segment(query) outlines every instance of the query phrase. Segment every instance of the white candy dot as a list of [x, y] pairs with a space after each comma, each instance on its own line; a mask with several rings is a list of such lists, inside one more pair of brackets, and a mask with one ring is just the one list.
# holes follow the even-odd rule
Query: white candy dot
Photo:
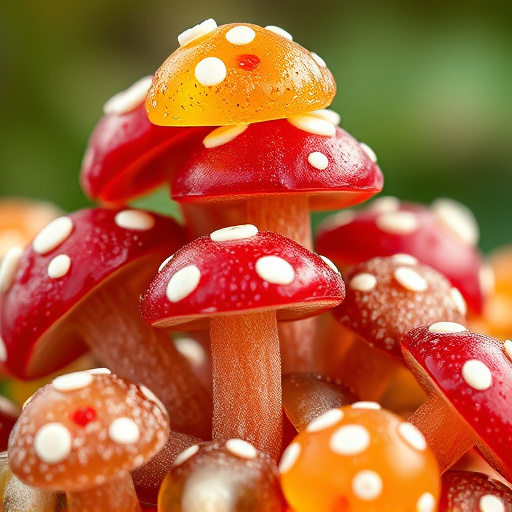
[[288, 121], [297, 128], [312, 134], [329, 137], [333, 137], [336, 132], [336, 127], [330, 122], [313, 115], [303, 114], [288, 117]]
[[418, 264], [418, 260], [412, 256], [407, 254], [401, 253], [392, 256], [393, 261], [397, 263], [402, 264], [414, 265]]
[[0, 292], [6, 292], [12, 285], [16, 273], [19, 267], [23, 253], [23, 247], [12, 247], [4, 256], [0, 264]]
[[55, 279], [62, 277], [67, 274], [71, 266], [71, 259], [68, 255], [60, 254], [51, 260], [48, 266], [47, 271], [49, 277]]
[[220, 229], [213, 232], [210, 235], [211, 240], [215, 242], [223, 242], [240, 240], [250, 238], [257, 235], [258, 231], [257, 227], [251, 224], [244, 225], [238, 225]]
[[309, 114], [318, 117], [335, 125], [339, 125], [341, 121], [341, 116], [336, 112], [331, 109], [321, 109], [313, 111], [307, 113]]
[[196, 444], [189, 447], [184, 450], [176, 456], [173, 462], [173, 466], [176, 466], [181, 464], [195, 455], [199, 450], [199, 445]]
[[159, 267], [158, 272], [161, 272], [167, 264], [174, 256], [174, 254], [167, 258], [161, 263]]
[[87, 370], [86, 369], [87, 372], [93, 375], [110, 375], [111, 373], [111, 371], [107, 368], [97, 367], [99, 368], [95, 368]]
[[484, 295], [489, 295], [494, 292], [496, 282], [495, 278], [494, 271], [490, 264], [484, 264], [479, 271], [479, 283], [481, 288]]
[[379, 410], [381, 409], [381, 405], [379, 403], [371, 401], [359, 401], [354, 403], [353, 403], [351, 407], [353, 408], [360, 409], [364, 409]]
[[124, 210], [117, 213], [114, 220], [117, 226], [126, 229], [144, 231], [153, 228], [155, 221], [154, 217], [150, 214], [146, 212], [139, 211], [133, 210]]
[[356, 218], [356, 214], [351, 210], [347, 210], [331, 215], [322, 220], [318, 226], [317, 232], [320, 233], [326, 231], [330, 231], [349, 224]]
[[462, 295], [458, 289], [454, 287], [451, 290], [451, 297], [455, 306], [455, 308], [464, 316], [467, 312], [467, 306], [465, 301]]
[[84, 388], [90, 385], [93, 380], [93, 375], [89, 372], [74, 372], [72, 373], [66, 374], [55, 378], [52, 382], [53, 388], [61, 392], [67, 392], [76, 390]]
[[345, 425], [336, 430], [330, 437], [329, 444], [332, 451], [341, 455], [357, 455], [365, 451], [371, 443], [371, 436], [367, 429], [360, 425], [352, 424], [350, 425]]
[[381, 477], [375, 472], [371, 470], [364, 470], [357, 473], [352, 480], [352, 489], [356, 497], [364, 501], [370, 501], [379, 497], [382, 491], [383, 485]]
[[326, 155], [320, 152], [313, 152], [308, 155], [308, 161], [313, 168], [320, 170], [324, 170], [328, 167], [329, 163], [329, 161]]
[[255, 267], [256, 272], [261, 279], [272, 284], [285, 285], [291, 284], [295, 279], [295, 272], [292, 266], [286, 261], [284, 259], [277, 256], [263, 256], [257, 260]]
[[257, 451], [255, 447], [247, 441], [240, 439], [231, 439], [226, 442], [226, 448], [233, 454], [242, 458], [247, 459], [255, 459], [257, 456]]
[[376, 220], [376, 225], [380, 230], [390, 234], [405, 235], [412, 233], [418, 228], [418, 220], [415, 214], [411, 212], [399, 211], [395, 211], [391, 212], [387, 212], [380, 215]]
[[103, 107], [103, 111], [105, 115], [123, 115], [132, 111], [144, 102], [147, 93], [152, 81], [152, 76], [147, 76], [138, 80], [127, 89], [116, 94], [105, 103]]
[[408, 422], [404, 422], [399, 425], [398, 430], [399, 435], [411, 446], [415, 449], [419, 451], [423, 451], [426, 449], [427, 445], [426, 441], [422, 433], [412, 424]]
[[460, 324], [452, 322], [438, 322], [429, 326], [428, 330], [433, 333], [437, 333], [441, 334], [445, 333], [458, 333], [462, 332], [467, 331], [466, 327]]
[[177, 271], [171, 278], [167, 286], [166, 295], [171, 302], [178, 302], [192, 293], [197, 287], [201, 278], [201, 273], [199, 269], [196, 265], [189, 265]]
[[177, 350], [194, 366], [199, 366], [203, 365], [206, 361], [206, 354], [204, 349], [199, 342], [191, 338], [182, 337], [174, 340], [175, 345]]
[[394, 276], [396, 280], [401, 286], [410, 291], [417, 292], [421, 292], [426, 291], [428, 287], [428, 283], [426, 279], [422, 277], [419, 273], [409, 267], [400, 267], [394, 270]]
[[477, 244], [479, 237], [479, 228], [473, 213], [465, 206], [454, 200], [445, 198], [441, 198], [433, 202], [431, 208], [436, 219], [449, 231], [462, 242], [473, 246]]
[[301, 448], [300, 444], [295, 442], [290, 444], [283, 453], [279, 465], [279, 469], [280, 473], [285, 473], [289, 471], [295, 464], [299, 457], [301, 452]]
[[141, 391], [147, 399], [155, 403], [161, 410], [167, 414], [167, 411], [165, 407], [158, 397], [153, 393], [150, 389], [143, 385], [139, 385], [139, 387]]
[[367, 292], [372, 290], [376, 287], [377, 283], [377, 279], [373, 274], [367, 273], [360, 273], [355, 276], [350, 280], [349, 285], [350, 288], [361, 292]]
[[416, 506], [416, 512], [434, 512], [436, 508], [436, 501], [434, 497], [431, 493], [425, 492], [427, 493], [422, 494], [418, 500]]
[[377, 162], [377, 157], [375, 153], [370, 146], [363, 142], [360, 142], [360, 145], [363, 150], [374, 164], [375, 163]]
[[240, 25], [233, 28], [229, 30], [226, 34], [226, 39], [231, 43], [235, 45], [245, 45], [251, 43], [254, 39], [256, 35], [255, 31], [250, 27], [244, 25]]
[[53, 464], [58, 463], [66, 459], [70, 454], [72, 446], [72, 440], [70, 432], [62, 423], [52, 422], [46, 424], [38, 430], [34, 438], [34, 448], [35, 452], [42, 461], [49, 464]]
[[7, 359], [7, 351], [4, 340], [0, 337], [0, 362], [5, 362]]
[[377, 198], [371, 202], [370, 207], [371, 212], [386, 213], [397, 211], [400, 207], [400, 201], [397, 197], [391, 196], [383, 196]]
[[138, 426], [132, 419], [125, 417], [121, 417], [114, 420], [109, 426], [108, 433], [109, 438], [116, 443], [121, 444], [132, 444], [137, 442], [140, 437], [140, 431]]
[[512, 359], [512, 341], [507, 339], [504, 343], [504, 350], [511, 361]]
[[503, 501], [498, 497], [494, 495], [490, 494], [486, 494], [480, 498], [479, 503], [479, 512], [505, 512], [505, 507]]
[[293, 41], [293, 38], [291, 34], [285, 30], [277, 26], [269, 25], [264, 28], [266, 29], [289, 40], [289, 41]]
[[197, 25], [186, 30], [180, 34], [177, 39], [181, 47], [209, 33], [217, 28], [217, 24], [214, 20], [210, 18]]
[[248, 124], [237, 124], [239, 125], [226, 126], [222, 126], [213, 130], [203, 139], [203, 145], [207, 148], [214, 148], [225, 144], [233, 140], [242, 133], [248, 128]]
[[338, 274], [340, 274], [340, 272], [339, 270], [330, 259], [322, 255], [319, 255], [319, 256], [332, 270]]
[[344, 413], [339, 409], [331, 409], [314, 419], [307, 425], [305, 430], [308, 432], [316, 432], [324, 430], [333, 426], [343, 419]]
[[316, 63], [321, 67], [327, 67], [325, 60], [315, 53], [311, 51], [311, 55]]
[[492, 375], [490, 370], [484, 363], [479, 360], [469, 360], [464, 363], [461, 370], [462, 376], [465, 382], [474, 389], [479, 390], [487, 390], [492, 384]]
[[35, 252], [39, 254], [45, 254], [51, 251], [63, 243], [69, 236], [73, 230], [73, 221], [68, 217], [60, 217], [53, 220], [44, 228], [38, 234], [33, 241], [32, 245]]
[[195, 76], [199, 83], [204, 86], [212, 86], [220, 84], [225, 79], [227, 71], [224, 63], [221, 59], [214, 57], [208, 57], [201, 60], [197, 65], [195, 69]]

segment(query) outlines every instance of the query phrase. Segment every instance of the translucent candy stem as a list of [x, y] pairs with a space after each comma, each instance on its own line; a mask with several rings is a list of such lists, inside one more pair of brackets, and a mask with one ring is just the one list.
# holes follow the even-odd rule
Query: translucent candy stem
[[79, 328], [87, 332], [87, 340], [95, 356], [115, 374], [146, 386], [156, 394], [168, 410], [172, 429], [205, 439], [211, 436], [211, 400], [186, 360], [177, 350], [166, 332], [149, 326], [140, 315], [137, 301], [126, 300], [126, 292], [122, 286], [105, 287], [90, 298], [87, 307], [87, 314], [81, 314]]
[[68, 512], [140, 512], [140, 507], [139, 502], [134, 488], [133, 481], [128, 473], [126, 476], [95, 488], [84, 491], [71, 493], [67, 493]]
[[5, 490], [3, 502], [4, 506], [3, 510], [7, 512], [54, 512], [57, 501], [56, 494], [48, 491], [45, 491], [31, 487], [21, 482], [16, 476], [12, 476]]
[[[246, 204], [247, 217], [246, 221], [255, 225], [260, 230], [266, 230], [279, 233], [299, 243], [308, 249], [313, 250], [309, 203], [307, 195], [290, 194], [286, 196], [282, 195], [269, 196], [250, 200]], [[281, 348], [282, 368], [283, 374], [295, 372], [313, 371], [317, 370], [314, 346], [316, 319], [307, 319], [294, 322], [280, 323], [279, 328], [279, 335]]]
[[424, 435], [428, 445], [433, 451], [436, 456], [440, 469], [441, 473], [445, 472], [465, 453], [476, 444], [476, 436], [465, 423], [451, 405], [449, 405], [441, 396], [432, 394], [428, 399], [409, 419]]
[[256, 313], [212, 318], [210, 330], [212, 350], [214, 393], [213, 438], [222, 440], [233, 438], [241, 438], [251, 443], [258, 449], [268, 453], [275, 459], [279, 456], [282, 434], [282, 405], [280, 356], [275, 311], [265, 311]]

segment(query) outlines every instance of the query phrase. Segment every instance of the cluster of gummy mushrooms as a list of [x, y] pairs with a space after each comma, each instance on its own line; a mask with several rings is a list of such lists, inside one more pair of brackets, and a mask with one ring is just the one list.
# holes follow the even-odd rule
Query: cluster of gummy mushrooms
[[[0, 203], [0, 354], [5, 398], [1, 401], [0, 488], [4, 510], [12, 512], [133, 512], [141, 509], [169, 512], [512, 512], [512, 341], [512, 248], [502, 248], [484, 259], [478, 248], [478, 226], [469, 210], [453, 200], [440, 198], [428, 206], [384, 196], [352, 209], [381, 191], [384, 180], [373, 151], [339, 127], [340, 116], [328, 108], [337, 90], [332, 75], [321, 57], [302, 48], [281, 28], [240, 23], [218, 26], [211, 18], [179, 35], [179, 47], [152, 76], [144, 78], [108, 101], [89, 141], [81, 172], [81, 187], [99, 206], [66, 214], [47, 204], [13, 200]], [[182, 220], [127, 206], [158, 187], [167, 187], [181, 211]], [[322, 222], [312, 238], [311, 211], [337, 211]]]

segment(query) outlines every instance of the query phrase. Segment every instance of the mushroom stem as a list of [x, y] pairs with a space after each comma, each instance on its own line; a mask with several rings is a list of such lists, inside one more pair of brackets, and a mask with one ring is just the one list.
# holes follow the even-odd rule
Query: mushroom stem
[[68, 512], [138, 512], [141, 510], [131, 477], [128, 473], [125, 476], [94, 488], [78, 492], [71, 492], [67, 493], [67, 508]]
[[30, 512], [36, 510], [39, 512], [54, 512], [57, 502], [57, 497], [55, 493], [32, 487], [20, 481], [17, 477], [13, 475], [6, 486], [5, 493], [2, 502], [6, 511], [19, 512]]
[[114, 373], [119, 376], [144, 385], [156, 394], [168, 411], [173, 429], [191, 435], [207, 440], [211, 434], [211, 399], [194, 374], [188, 362], [177, 350], [167, 332], [152, 327], [145, 322], [140, 315], [137, 302], [126, 298], [133, 297], [133, 293], [127, 293], [123, 286], [111, 286], [103, 288], [90, 296], [87, 304], [77, 318], [79, 332], [88, 333], [85, 337], [94, 355]]
[[[436, 456], [441, 473], [447, 470], [465, 453], [476, 444], [476, 436], [460, 417], [453, 407], [440, 396], [433, 393], [411, 416], [408, 420], [423, 433], [428, 445], [433, 451]], [[441, 424], [444, 428], [439, 428]]]
[[212, 350], [213, 380], [214, 384], [213, 438], [224, 440], [232, 438], [240, 438], [253, 444], [256, 448], [270, 454], [276, 461], [280, 453], [282, 434], [282, 401], [280, 356], [275, 310], [229, 316], [219, 316], [211, 318], [210, 331]]
[[[311, 251], [313, 246], [310, 214], [309, 199], [306, 194], [289, 194], [285, 195], [276, 195], [248, 200], [246, 206], [247, 222], [254, 224], [258, 229], [272, 231], [283, 235], [297, 242]], [[281, 349], [282, 367], [282, 374], [312, 371], [317, 371], [314, 343], [316, 331], [316, 318], [311, 318], [292, 322], [280, 323], [279, 328], [279, 336]]]

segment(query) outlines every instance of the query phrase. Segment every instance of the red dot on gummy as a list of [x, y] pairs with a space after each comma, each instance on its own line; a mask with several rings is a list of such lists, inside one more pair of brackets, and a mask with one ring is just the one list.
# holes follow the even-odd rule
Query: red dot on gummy
[[81, 426], [85, 426], [90, 422], [95, 420], [97, 415], [96, 410], [89, 406], [85, 406], [79, 408], [71, 414], [71, 420], [75, 423]]
[[261, 61], [259, 57], [255, 55], [251, 54], [243, 54], [238, 56], [237, 57], [237, 61], [240, 68], [247, 71], [251, 71], [257, 68]]

